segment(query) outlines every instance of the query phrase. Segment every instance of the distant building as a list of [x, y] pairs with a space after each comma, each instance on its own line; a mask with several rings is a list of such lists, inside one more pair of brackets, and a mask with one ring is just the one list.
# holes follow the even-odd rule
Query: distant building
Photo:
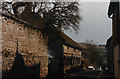
[[113, 28], [112, 32], [112, 36], [108, 39], [106, 47], [107, 48], [108, 56], [108, 69], [112, 72], [113, 72], [115, 79], [120, 79], [120, 24], [119, 26], [120, 22], [120, 13], [119, 15], [120, 9], [120, 5], [119, 7], [120, 3], [119, 1], [117, 2], [110, 2], [108, 13], [108, 18], [109, 16], [112, 20], [112, 30]]

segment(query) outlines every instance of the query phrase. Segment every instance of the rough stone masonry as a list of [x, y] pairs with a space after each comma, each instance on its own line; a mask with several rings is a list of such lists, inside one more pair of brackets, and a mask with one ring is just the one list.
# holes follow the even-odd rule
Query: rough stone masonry
[[22, 57], [24, 61], [25, 66], [30, 67], [31, 67], [37, 64], [41, 63], [40, 66], [40, 77], [46, 77], [46, 76], [48, 72], [48, 56], [47, 51], [48, 53], [47, 49], [48, 49], [46, 42], [46, 39], [42, 38], [44, 37], [42, 33], [39, 30], [31, 28], [31, 26], [27, 24], [26, 25], [23, 21], [21, 24], [21, 21], [15, 20], [13, 17], [13, 19], [2, 16], [2, 31], [1, 29], [2, 33], [2, 71], [8, 71], [8, 73], [11, 69], [15, 60], [16, 56], [17, 40], [18, 42], [18, 52]]

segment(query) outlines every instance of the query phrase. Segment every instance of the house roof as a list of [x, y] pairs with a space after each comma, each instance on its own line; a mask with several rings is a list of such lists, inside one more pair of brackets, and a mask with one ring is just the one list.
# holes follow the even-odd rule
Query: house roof
[[114, 2], [111, 0], [110, 5], [109, 3], [108, 13], [108, 17], [112, 18], [111, 17], [111, 15], [114, 13], [116, 5], [117, 6], [119, 6], [119, 2], [120, 1], [116, 0], [116, 3], [114, 0]]
[[65, 43], [64, 44], [71, 47], [81, 50], [82, 50], [81, 46], [69, 37], [64, 33], [62, 31], [60, 34], [63, 39], [64, 39]]
[[106, 48], [111, 46], [111, 41], [112, 43], [113, 36], [112, 36], [107, 40], [106, 47]]
[[[53, 35], [56, 34], [56, 37], [61, 38], [64, 42], [63, 41], [64, 45], [69, 46], [76, 49], [83, 50], [83, 49], [78, 43], [73, 40], [59, 29], [57, 27], [51, 26], [52, 27], [48, 28], [49, 32], [51, 32], [53, 33], [49, 35]], [[46, 30], [46, 29], [45, 28], [45, 30]]]
[[[62, 38], [64, 41], [64, 45], [66, 45], [77, 49], [82, 50], [81, 46], [69, 37], [59, 29], [53, 26], [53, 27], [49, 29], [53, 29], [51, 30], [55, 32], [53, 33], [56, 34], [54, 33], [59, 34], [60, 38]], [[32, 27], [35, 25], [32, 25], [29, 23], [19, 19], [12, 17], [2, 13], [0, 13], [0, 15], [4, 16], [13, 20], [20, 22], [20, 23], [29, 25], [30, 27], [36, 30], [41, 30], [35, 27]]]

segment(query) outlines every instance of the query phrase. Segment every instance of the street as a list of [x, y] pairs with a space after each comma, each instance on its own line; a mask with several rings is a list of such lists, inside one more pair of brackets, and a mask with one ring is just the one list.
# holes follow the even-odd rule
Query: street
[[65, 79], [114, 79], [112, 75], [107, 71], [91, 70], [85, 70], [87, 71], [82, 71], [75, 73], [70, 74], [70, 75], [65, 77]]

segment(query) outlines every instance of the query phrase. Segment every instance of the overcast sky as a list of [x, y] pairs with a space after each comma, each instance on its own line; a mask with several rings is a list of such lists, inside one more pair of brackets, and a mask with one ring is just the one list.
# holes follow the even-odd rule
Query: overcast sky
[[112, 32], [112, 21], [111, 19], [107, 17], [108, 8], [109, 4], [109, 2], [81, 2], [81, 13], [80, 13], [83, 19], [83, 21], [81, 21], [80, 26], [79, 34], [76, 35], [75, 33], [69, 31], [65, 31], [65, 33], [75, 41], [78, 42], [85, 42], [87, 40], [94, 40], [96, 43], [101, 44], [106, 44], [107, 39], [111, 36]]

